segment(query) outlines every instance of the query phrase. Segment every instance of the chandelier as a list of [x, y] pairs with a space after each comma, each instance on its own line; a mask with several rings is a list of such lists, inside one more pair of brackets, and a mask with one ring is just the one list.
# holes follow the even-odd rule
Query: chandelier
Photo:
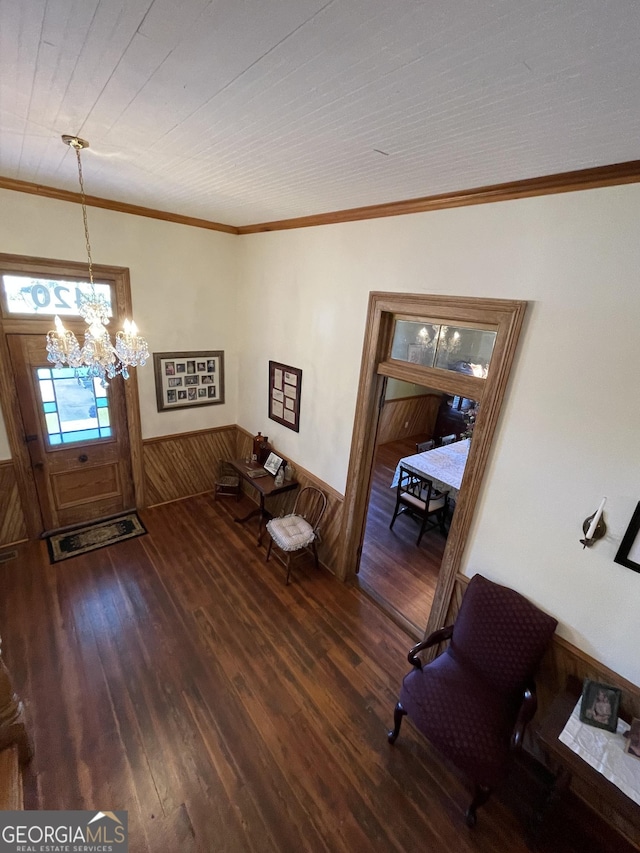
[[80, 151], [90, 146], [87, 141], [75, 136], [63, 135], [61, 140], [76, 151], [88, 264], [90, 291], [88, 295], [81, 295], [78, 300], [79, 314], [87, 324], [84, 336], [84, 346], [80, 346], [74, 333], [65, 329], [59, 316], [55, 317], [55, 330], [48, 331], [47, 338], [48, 361], [60, 369], [66, 365], [75, 369], [77, 377], [81, 368], [87, 368], [86, 374], [100, 379], [104, 388], [107, 384], [107, 378], [112, 379], [121, 373], [125, 380], [129, 377], [129, 367], [144, 366], [149, 356], [148, 344], [138, 332], [134, 321], [124, 320], [124, 330], [117, 332], [114, 344], [106, 328], [109, 322], [109, 303], [96, 293], [93, 277], [93, 268]]

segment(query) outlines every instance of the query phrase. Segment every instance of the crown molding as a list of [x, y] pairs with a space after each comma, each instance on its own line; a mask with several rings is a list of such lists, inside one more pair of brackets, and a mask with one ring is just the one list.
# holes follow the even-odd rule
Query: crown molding
[[[295, 218], [260, 223], [244, 226], [235, 226], [92, 196], [86, 196], [86, 204], [90, 206], [237, 235], [242, 235], [292, 229], [427, 212], [437, 210], [598, 188], [640, 182], [640, 160], [562, 173], [442, 194]], [[0, 188], [81, 204], [81, 197], [78, 193], [0, 176]]]
[[[239, 234], [237, 227], [207, 220], [168, 212], [94, 196], [86, 195], [85, 200], [87, 206], [97, 207], [118, 212], [141, 216], [211, 230], [234, 234]], [[34, 183], [27, 182], [0, 176], [0, 189], [7, 189], [79, 204], [83, 203], [80, 193], [69, 191]]]
[[563, 173], [430, 196], [315, 215], [238, 227], [240, 235], [348, 222], [393, 216], [397, 216], [479, 204], [485, 204], [524, 198], [640, 182], [640, 160]]

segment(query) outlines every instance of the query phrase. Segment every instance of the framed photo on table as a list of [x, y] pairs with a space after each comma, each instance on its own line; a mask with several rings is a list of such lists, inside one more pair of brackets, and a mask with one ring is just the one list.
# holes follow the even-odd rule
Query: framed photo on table
[[269, 361], [269, 418], [299, 433], [301, 385], [302, 381], [302, 370], [273, 361]]
[[579, 717], [581, 722], [613, 732], [617, 730], [618, 715], [621, 697], [621, 689], [585, 678], [583, 685], [581, 704]]
[[177, 409], [224, 403], [224, 351], [198, 351], [190, 352], [153, 353], [157, 404], [157, 408], [159, 412]]
[[614, 559], [615, 562], [640, 573], [640, 503], [638, 503]]

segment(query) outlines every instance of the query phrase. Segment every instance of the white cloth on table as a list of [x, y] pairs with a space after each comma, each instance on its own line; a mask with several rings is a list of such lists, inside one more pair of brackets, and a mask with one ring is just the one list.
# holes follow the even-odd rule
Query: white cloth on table
[[581, 722], [579, 717], [581, 702], [581, 698], [576, 705], [563, 730], [559, 736], [559, 740], [610, 781], [635, 802], [640, 805], [640, 759], [624, 752], [626, 741], [623, 735], [630, 727], [625, 721], [618, 719], [616, 734]]
[[456, 496], [460, 488], [468, 456], [470, 444], [470, 439], [465, 439], [446, 446], [416, 454], [400, 459], [395, 471], [391, 486], [393, 489], [397, 486], [401, 466], [412, 472], [425, 477], [433, 481], [434, 487], [442, 491], [449, 491], [452, 498]]

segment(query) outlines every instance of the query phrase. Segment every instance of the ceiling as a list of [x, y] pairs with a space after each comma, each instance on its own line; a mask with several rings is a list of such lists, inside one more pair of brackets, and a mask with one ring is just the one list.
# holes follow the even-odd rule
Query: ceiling
[[72, 191], [79, 189], [74, 153], [60, 142], [61, 133], [78, 134], [91, 142], [82, 159], [87, 194], [238, 226], [384, 203], [640, 159], [640, 3], [633, 0], [255, 0], [4, 0], [0, 5], [0, 176]]

